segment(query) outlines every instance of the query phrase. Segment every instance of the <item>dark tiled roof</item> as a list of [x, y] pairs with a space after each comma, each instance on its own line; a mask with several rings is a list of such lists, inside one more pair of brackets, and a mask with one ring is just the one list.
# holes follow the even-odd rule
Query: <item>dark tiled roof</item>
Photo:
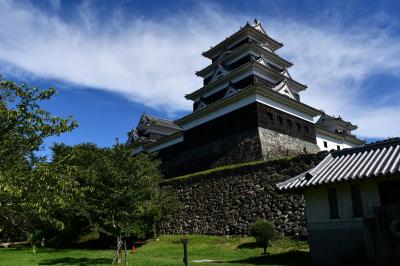
[[400, 173], [400, 138], [395, 138], [384, 141], [366, 145], [365, 146], [332, 152], [320, 163], [314, 168], [309, 171], [288, 180], [277, 185], [280, 190], [301, 189], [307, 187], [343, 181], [364, 179], [386, 175]]
[[353, 130], [357, 129], [357, 126], [352, 124], [351, 122], [345, 121], [339, 116], [340, 117], [335, 117], [325, 114], [323, 114], [316, 123], [316, 125], [323, 126], [332, 123], [336, 122], [344, 126], [350, 128], [348, 129]]
[[283, 44], [273, 39], [266, 34], [254, 28], [254, 26], [253, 26], [248, 23], [246, 23], [246, 25], [239, 30], [216, 45], [208, 50], [202, 53], [202, 55], [207, 56], [208, 56], [214, 51], [219, 49], [229, 40], [240, 35], [240, 33], [249, 29], [256, 33], [257, 34], [261, 37], [266, 38], [268, 43], [271, 47], [273, 50], [277, 50], [283, 46]]
[[148, 119], [149, 122], [157, 125], [171, 128], [178, 129], [180, 130], [181, 128], [173, 122], [173, 121], [157, 117], [146, 114], [143, 114], [144, 118]]

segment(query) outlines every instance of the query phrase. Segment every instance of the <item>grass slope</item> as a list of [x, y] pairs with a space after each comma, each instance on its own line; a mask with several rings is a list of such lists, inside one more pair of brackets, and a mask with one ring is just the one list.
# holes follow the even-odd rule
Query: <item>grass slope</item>
[[[309, 259], [308, 246], [305, 242], [284, 238], [276, 240], [272, 242], [269, 249], [270, 255], [266, 256], [262, 256], [262, 248], [255, 247], [253, 238], [243, 238], [235, 237], [231, 238], [215, 236], [209, 236], [195, 235], [181, 236], [176, 235], [172, 236], [162, 236], [159, 241], [152, 241], [138, 248], [135, 254], [128, 254], [129, 265], [139, 265], [144, 266], [149, 265], [182, 265], [183, 250], [180, 239], [186, 236], [189, 240], [188, 250], [189, 262], [190, 265], [309, 265]], [[0, 249], [0, 265], [4, 266], [25, 265], [110, 265], [114, 254], [112, 250], [68, 250], [40, 249], [34, 257], [29, 249], [7, 248], [9, 249]], [[218, 262], [206, 263], [197, 263], [192, 261], [194, 260], [214, 260]]]
[[253, 161], [249, 162], [234, 164], [221, 166], [214, 168], [189, 174], [171, 178], [162, 181], [161, 184], [167, 184], [174, 183], [178, 181], [184, 181], [192, 178], [196, 178], [222, 172], [226, 172], [242, 168], [264, 165], [275, 163], [285, 163], [287, 164], [293, 157], [288, 156], [284, 156], [284, 157], [268, 160]]

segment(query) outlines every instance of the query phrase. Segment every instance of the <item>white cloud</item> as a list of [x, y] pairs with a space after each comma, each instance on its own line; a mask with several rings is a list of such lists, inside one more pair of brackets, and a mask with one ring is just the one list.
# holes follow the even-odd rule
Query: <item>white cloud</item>
[[[66, 21], [43, 11], [28, 3], [18, 5], [11, 1], [0, 0], [0, 61], [7, 63], [0, 70], [9, 72], [21, 69], [39, 77], [52, 78], [69, 83], [111, 91], [122, 94], [131, 100], [170, 113], [191, 109], [191, 103], [183, 98], [185, 94], [201, 87], [202, 80], [194, 76], [194, 72], [210, 63], [199, 54], [210, 46], [214, 45], [237, 30], [250, 17], [245, 14], [235, 14], [220, 10], [217, 6], [201, 5], [190, 12], [178, 12], [171, 17], [154, 20], [130, 16], [128, 21], [121, 10], [112, 10], [106, 22], [99, 21], [90, 2], [85, 2], [79, 9], [75, 18]], [[270, 18], [259, 18], [269, 23], [265, 26], [272, 37], [284, 42], [285, 46], [279, 53], [295, 63], [291, 72], [300, 82], [308, 84], [309, 88], [303, 95], [304, 102], [336, 115], [339, 114], [359, 125], [358, 134], [370, 137], [400, 136], [400, 109], [398, 105], [389, 105], [384, 101], [392, 95], [380, 96], [376, 92], [377, 98], [372, 105], [365, 105], [363, 83], [377, 74], [382, 73], [399, 76], [400, 72], [400, 55], [399, 38], [390, 35], [388, 30], [376, 29], [367, 23], [348, 29], [325, 22], [317, 26], [311, 26], [298, 21]], [[58, 0], [54, 8], [59, 8]]]
[[[303, 96], [303, 100], [313, 106], [324, 109], [328, 113], [339, 115], [359, 125], [358, 134], [367, 137], [384, 137], [400, 135], [400, 99], [392, 100], [400, 95], [398, 91], [393, 91], [388, 94], [380, 93], [385, 88], [375, 88], [371, 94], [367, 92], [366, 83], [377, 75], [384, 74], [400, 78], [400, 49], [398, 45], [400, 38], [388, 35], [388, 29], [376, 29], [371, 24], [367, 27], [361, 26], [345, 29], [331, 24], [318, 27], [313, 27], [293, 22], [276, 22], [271, 25], [275, 32], [274, 35], [284, 41], [285, 45], [282, 51], [283, 55], [290, 58], [295, 62], [292, 71], [295, 77], [309, 86], [308, 91]], [[371, 96], [375, 99], [365, 99]]]
[[68, 23], [28, 4], [21, 6], [9, 1], [0, 1], [0, 16], [3, 20], [0, 24], [0, 60], [41, 77], [52, 78], [84, 86], [107, 90], [123, 94], [131, 100], [159, 109], [170, 112], [190, 110], [192, 104], [182, 96], [201, 87], [202, 82], [200, 78], [195, 77], [194, 72], [200, 69], [207, 64], [207, 60], [200, 55], [202, 50], [206, 50], [210, 44], [215, 43], [227, 32], [233, 32], [243, 19], [239, 18], [237, 22], [225, 20], [209, 7], [203, 5], [201, 12], [188, 16], [183, 13], [160, 21], [153, 21], [140, 18], [132, 18], [129, 22], [117, 15], [119, 11], [115, 10], [114, 16], [106, 26], [90, 11], [91, 7], [88, 1], [81, 6], [76, 21]]

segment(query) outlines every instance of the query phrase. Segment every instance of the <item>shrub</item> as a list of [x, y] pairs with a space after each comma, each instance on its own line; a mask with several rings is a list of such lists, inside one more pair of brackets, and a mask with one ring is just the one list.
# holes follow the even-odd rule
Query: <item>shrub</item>
[[253, 224], [251, 228], [251, 235], [255, 237], [258, 244], [259, 243], [264, 249], [264, 254], [266, 254], [267, 246], [268, 248], [269, 241], [275, 238], [277, 234], [275, 227], [273, 223], [269, 221], [260, 219]]

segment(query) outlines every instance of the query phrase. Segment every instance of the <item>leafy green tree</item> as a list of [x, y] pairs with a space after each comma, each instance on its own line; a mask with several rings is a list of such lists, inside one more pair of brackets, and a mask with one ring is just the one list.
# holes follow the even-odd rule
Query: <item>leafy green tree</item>
[[271, 240], [276, 237], [277, 233], [275, 227], [273, 223], [266, 220], [262, 220], [260, 219], [253, 224], [251, 228], [251, 235], [255, 237], [258, 244], [259, 243], [264, 249], [264, 254], [267, 254], [267, 248], [270, 240]]
[[71, 220], [78, 220], [78, 224], [118, 238], [119, 246], [124, 237], [144, 238], [156, 230], [158, 224], [167, 216], [173, 205], [174, 195], [160, 188], [158, 184], [162, 177], [159, 168], [160, 162], [148, 154], [131, 157], [131, 148], [117, 143], [111, 148], [99, 148], [93, 144], [84, 144], [71, 147], [62, 144], [54, 145], [52, 162], [48, 162], [35, 156], [35, 152], [39, 150], [46, 137], [57, 135], [73, 130], [78, 124], [70, 117], [66, 118], [57, 117], [40, 107], [42, 102], [50, 99], [56, 93], [54, 88], [43, 90], [0, 79], [0, 229], [10, 232], [17, 229], [33, 242], [36, 232], [44, 229], [65, 230], [65, 226], [71, 226]]
[[162, 177], [159, 168], [160, 162], [150, 155], [144, 155], [132, 156], [130, 148], [118, 143], [111, 148], [99, 148], [92, 144], [83, 144], [70, 147], [60, 144], [53, 146], [53, 163], [64, 161], [65, 165], [79, 170], [74, 173], [74, 180], [79, 183], [84, 195], [75, 213], [84, 219], [91, 228], [100, 232], [117, 238], [117, 242], [120, 246], [123, 239], [130, 237], [142, 239], [148, 237], [150, 233], [154, 233], [157, 226], [168, 214], [174, 206], [175, 199], [173, 194], [160, 188], [159, 183]]
[[32, 153], [38, 150], [46, 137], [57, 135], [73, 130], [77, 126], [77, 122], [70, 117], [64, 119], [53, 115], [39, 106], [40, 102], [50, 99], [57, 91], [53, 88], [42, 90], [35, 87], [30, 87], [25, 84], [19, 85], [14, 82], [5, 80], [0, 77], [0, 169], [4, 170], [13, 169], [18, 166], [21, 160], [32, 158]]
[[25, 234], [28, 238], [32, 238], [33, 233], [39, 224], [46, 224], [59, 228], [63, 227], [62, 222], [54, 219], [53, 214], [56, 210], [65, 208], [70, 200], [78, 194], [73, 188], [74, 180], [68, 179], [68, 175], [56, 175], [61, 164], [48, 164], [33, 154], [39, 150], [46, 137], [57, 135], [73, 130], [78, 124], [71, 117], [65, 118], [55, 116], [40, 107], [41, 102], [48, 100], [57, 92], [52, 88], [41, 90], [35, 87], [30, 87], [25, 84], [19, 85], [14, 82], [0, 78], [0, 211], [1, 215], [0, 226], [3, 230], [10, 231], [17, 229]]

